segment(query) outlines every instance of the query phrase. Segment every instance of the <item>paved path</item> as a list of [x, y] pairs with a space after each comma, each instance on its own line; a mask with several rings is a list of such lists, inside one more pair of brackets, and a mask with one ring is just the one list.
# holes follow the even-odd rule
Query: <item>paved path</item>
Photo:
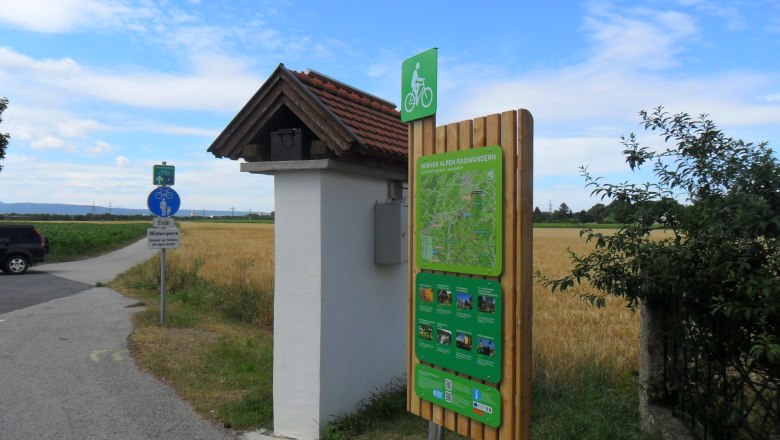
[[[141, 372], [127, 352], [127, 337], [132, 331], [130, 316], [139, 309], [125, 307], [135, 302], [108, 288], [90, 288], [80, 293], [0, 315], [0, 440], [53, 439], [63, 440], [102, 439], [142, 440], [147, 439], [185, 440], [200, 439], [235, 439], [235, 435], [203, 420], [167, 386], [148, 374]], [[149, 258], [155, 252], [146, 250], [145, 239], [127, 248], [95, 259], [36, 266], [37, 270], [91, 285], [110, 281], [118, 274]]]

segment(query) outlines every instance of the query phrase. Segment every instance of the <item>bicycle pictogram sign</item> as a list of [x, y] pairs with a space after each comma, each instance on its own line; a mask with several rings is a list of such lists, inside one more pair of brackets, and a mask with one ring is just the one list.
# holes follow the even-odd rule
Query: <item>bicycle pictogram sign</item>
[[402, 121], [406, 122], [435, 114], [436, 110], [437, 66], [437, 49], [434, 48], [405, 60], [402, 67]]

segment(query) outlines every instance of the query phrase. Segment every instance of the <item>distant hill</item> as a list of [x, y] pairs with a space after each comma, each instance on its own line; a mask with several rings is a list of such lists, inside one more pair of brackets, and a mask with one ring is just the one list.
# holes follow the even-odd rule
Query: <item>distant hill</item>
[[[138, 209], [98, 206], [99, 205], [78, 205], [47, 203], [6, 203], [0, 202], [0, 214], [46, 214], [69, 215], [105, 214], [122, 215], [151, 215], [148, 209]], [[249, 214], [245, 211], [237, 211], [195, 210], [181, 208], [175, 216], [188, 216], [192, 214], [200, 216], [241, 216]], [[256, 214], [262, 214], [258, 212], [253, 212]]]

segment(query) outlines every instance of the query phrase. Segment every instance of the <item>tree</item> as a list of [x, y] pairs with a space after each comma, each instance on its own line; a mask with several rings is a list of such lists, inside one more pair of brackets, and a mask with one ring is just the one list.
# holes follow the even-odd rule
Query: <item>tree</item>
[[572, 211], [566, 203], [561, 203], [558, 209], [553, 212], [552, 216], [554, 220], [558, 221], [571, 219], [572, 215]]
[[[8, 144], [10, 136], [8, 133], [0, 133], [0, 160], [3, 160], [5, 157], [7, 144]], [[0, 98], [0, 123], [2, 123], [2, 114], [6, 109], [9, 101], [5, 98]], [[0, 163], [0, 171], [2, 171], [2, 166]]]
[[[688, 359], [712, 359], [716, 356], [723, 356], [722, 371], [741, 372], [737, 374], [714, 376], [720, 383], [711, 387], [735, 392], [758, 380], [776, 389], [780, 380], [780, 164], [765, 141], [756, 145], [727, 137], [705, 114], [696, 119], [684, 113], [671, 116], [659, 107], [653, 113], [640, 112], [644, 129], [658, 132], [666, 145], [655, 150], [640, 146], [634, 134], [622, 138], [626, 162], [632, 171], [651, 163], [656, 181], [638, 185], [628, 183], [610, 184], [592, 176], [583, 167], [582, 174], [593, 195], [631, 205], [625, 226], [610, 235], [586, 229], [580, 234], [595, 246], [589, 255], [570, 253], [573, 264], [572, 272], [559, 279], [549, 279], [538, 273], [544, 284], [556, 291], [566, 290], [578, 284], [590, 283], [598, 292], [585, 294], [583, 298], [601, 307], [608, 295], [624, 298], [632, 309], [641, 303], [679, 305], [685, 331], [678, 335], [686, 345]], [[734, 407], [712, 409], [717, 418], [733, 423], [736, 418], [753, 424], [739, 412], [745, 408]], [[687, 207], [677, 202], [676, 198], [685, 199]], [[686, 367], [699, 368], [701, 363]]]

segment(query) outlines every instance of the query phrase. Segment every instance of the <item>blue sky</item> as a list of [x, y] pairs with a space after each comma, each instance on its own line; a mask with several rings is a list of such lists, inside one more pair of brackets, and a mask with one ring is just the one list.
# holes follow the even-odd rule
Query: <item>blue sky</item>
[[534, 206], [556, 208], [563, 202], [578, 211], [594, 204], [577, 169], [586, 164], [593, 174], [618, 182], [638, 177], [626, 173], [619, 136], [634, 132], [651, 147], [661, 143], [640, 129], [638, 111], [662, 105], [672, 112], [707, 113], [731, 135], [752, 141], [780, 142], [780, 3], [775, 0], [716, 1], [696, 0], [572, 1], [527, 2], [401, 1], [383, 2], [334, 1], [84, 0], [0, 0], [0, 95], [10, 100], [0, 130], [12, 136], [0, 176], [0, 202], [50, 202], [144, 208], [151, 186], [152, 165], [164, 161], [176, 166], [176, 189], [181, 196], [183, 209], [203, 209], [273, 211], [273, 177], [239, 173], [239, 162], [215, 158], [205, 150], [280, 62], [292, 70], [313, 69], [398, 104], [402, 60], [432, 47], [439, 47], [438, 125], [518, 108], [530, 109], [535, 119]]

